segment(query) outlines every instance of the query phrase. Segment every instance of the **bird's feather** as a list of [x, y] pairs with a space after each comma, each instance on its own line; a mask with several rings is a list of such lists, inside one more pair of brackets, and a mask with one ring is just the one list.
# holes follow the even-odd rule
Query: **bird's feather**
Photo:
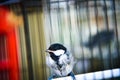
[[[46, 61], [47, 65], [50, 67], [53, 72], [53, 74], [56, 74], [58, 76], [66, 76], [72, 71], [75, 61], [74, 63], [74, 58], [72, 57], [72, 53], [71, 55], [67, 50], [66, 54], [63, 54], [60, 56], [58, 64], [53, 60], [49, 55], [47, 56]], [[57, 66], [59, 65], [57, 64], [61, 65], [61, 67]]]

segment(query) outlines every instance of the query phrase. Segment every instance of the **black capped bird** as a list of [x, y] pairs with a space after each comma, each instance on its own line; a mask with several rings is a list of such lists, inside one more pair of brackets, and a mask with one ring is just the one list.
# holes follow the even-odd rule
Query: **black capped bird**
[[46, 56], [46, 62], [47, 64], [50, 68], [52, 72], [52, 76], [50, 76], [48, 80], [52, 80], [54, 78], [63, 77], [67, 76], [71, 76], [73, 80], [76, 80], [72, 70], [73, 70], [73, 69], [75, 62], [73, 57], [71, 53], [68, 52], [66, 46], [65, 48], [62, 44], [56, 43], [55, 43], [51, 45], [50, 46], [46, 51], [47, 52], [50, 54]]

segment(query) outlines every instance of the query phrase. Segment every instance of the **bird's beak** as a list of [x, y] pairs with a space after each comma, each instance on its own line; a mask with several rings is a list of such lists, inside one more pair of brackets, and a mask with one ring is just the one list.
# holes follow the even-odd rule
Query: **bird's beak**
[[48, 50], [44, 51], [49, 53], [50, 52], [54, 52], [51, 50]]

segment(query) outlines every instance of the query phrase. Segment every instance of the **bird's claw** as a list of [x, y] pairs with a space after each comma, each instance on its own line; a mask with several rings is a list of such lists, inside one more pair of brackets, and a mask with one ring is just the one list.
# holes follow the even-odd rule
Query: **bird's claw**
[[72, 71], [69, 75], [74, 79], [72, 80], [76, 80], [75, 76], [73, 72]]

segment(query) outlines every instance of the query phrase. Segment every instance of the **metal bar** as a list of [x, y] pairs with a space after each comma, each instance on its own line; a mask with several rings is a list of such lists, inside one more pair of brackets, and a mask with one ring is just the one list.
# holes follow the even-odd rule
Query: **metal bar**
[[[86, 3], [86, 9], [87, 17], [88, 27], [90, 34], [90, 43], [91, 41], [91, 31], [90, 18], [90, 13], [88, 12], [90, 12], [88, 4], [90, 1], [87, 0]], [[92, 61], [94, 61], [93, 48], [90, 48], [92, 49], [88, 49], [90, 50], [91, 58], [91, 71], [94, 71], [94, 62]], [[93, 79], [95, 79], [95, 76], [93, 72]]]
[[57, 6], [58, 4], [57, 9], [58, 7], [57, 14], [58, 24], [59, 32], [60, 40], [63, 44], [63, 40], [62, 33], [63, 33], [62, 30], [62, 21], [61, 23], [62, 19], [61, 21], [61, 15], [60, 6], [60, 2], [58, 2]]
[[[115, 42], [116, 46], [116, 47], [118, 59], [117, 59], [119, 64], [120, 64], [120, 59], [119, 61], [120, 55], [120, 49], [119, 40], [118, 36], [119, 38], [118, 31], [117, 19], [116, 16], [117, 18], [116, 13], [116, 9], [115, 0], [112, 0], [112, 3], [111, 4], [113, 5], [112, 9], [113, 13], [112, 16], [114, 23], [113, 21], [115, 28], [115, 30], [116, 34], [115, 32], [116, 40], [116, 44]], [[120, 65], [117, 66], [119, 66], [120, 68]]]
[[[108, 19], [108, 15], [107, 10], [108, 12], [106, 1], [104, 0], [104, 10], [105, 20], [107, 31], [109, 31], [109, 26]], [[108, 46], [108, 51], [109, 55], [108, 56], [108, 60], [110, 68], [111, 70], [113, 67], [113, 61], [112, 57], [111, 48], [110, 50], [111, 46], [109, 42], [107, 46]], [[112, 72], [113, 73], [112, 71], [111, 71], [112, 76], [111, 80], [114, 80]]]
[[[89, 38], [90, 36], [90, 42], [91, 40], [91, 31], [90, 18], [89, 9], [88, 4], [88, 0], [85, 2], [87, 3], [86, 6], [86, 10], [87, 16], [86, 14], [87, 17], [88, 27], [90, 34]], [[94, 58], [93, 53], [93, 48], [90, 48], [92, 49], [88, 49], [90, 50], [91, 58], [91, 70], [94, 71], [94, 67], [93, 64], [94, 66], [93, 62]]]
[[[78, 2], [77, 4], [77, 0], [75, 6], [76, 7], [76, 11], [77, 19], [77, 24], [79, 32], [80, 38], [80, 43], [83, 43], [83, 39], [82, 38], [83, 34], [82, 33], [82, 29], [80, 28], [84, 27], [81, 25], [83, 25], [81, 20], [81, 16], [82, 16], [80, 13], [80, 7], [81, 9], [80, 5], [81, 6]], [[85, 55], [84, 51], [83, 46], [81, 46], [82, 50], [82, 57], [83, 55], [82, 61], [83, 73], [86, 73], [85, 62], [84, 64], [85, 57], [84, 53]], [[86, 80], [86, 75], [83, 76], [84, 80]], [[79, 23], [79, 21], [80, 21], [80, 22]]]
[[50, 37], [51, 35], [50, 39], [50, 43], [52, 43], [52, 31], [53, 33], [52, 29], [52, 25], [51, 12], [51, 4], [50, 3], [46, 3], [48, 4], [46, 5], [48, 10], [49, 19], [50, 23], [50, 35], [51, 33]]
[[[46, 2], [48, 3], [52, 3], [50, 4], [55, 3], [61, 2], [59, 3], [63, 2], [67, 2], [76, 1], [76, 0], [61, 0], [53, 1], [49, 0], [49, 1]], [[77, 0], [77, 1], [81, 2], [85, 2], [85, 0]], [[89, 0], [91, 1], [93, 0]]]
[[[40, 54], [41, 57], [42, 59], [41, 63], [42, 62], [42, 66], [44, 70], [43, 71], [45, 72], [42, 74], [43, 75], [43, 78], [44, 80], [47, 80], [47, 77], [45, 76], [46, 69], [44, 69], [44, 67], [46, 68], [46, 66], [44, 66], [44, 62], [46, 62], [44, 61], [44, 57], [43, 56], [45, 56], [43, 54]], [[42, 11], [42, 9], [39, 9], [39, 8], [37, 9], [37, 23], [38, 23], [38, 26], [41, 26], [41, 24], [40, 24], [40, 20], [39, 20], [39, 12], [41, 12]], [[40, 27], [38, 27], [38, 32], [39, 34], [42, 34], [40, 33]], [[40, 37], [39, 37], [39, 41], [40, 41]], [[41, 47], [44, 47], [43, 45]], [[40, 52], [43, 53], [43, 51]], [[43, 42], [43, 41], [42, 41]], [[43, 43], [42, 43], [43, 44]]]
[[70, 43], [71, 49], [69, 50], [74, 51], [73, 47], [72, 36], [72, 32], [71, 34], [72, 31], [71, 26], [72, 28], [71, 23], [71, 14], [70, 16], [71, 12], [70, 14], [70, 8], [69, 1], [68, 0], [66, 1], [67, 11], [67, 15], [68, 13], [67, 19], [69, 28], [70, 36]]
[[[120, 68], [116, 68], [116, 69], [109, 70], [99, 71], [93, 72], [82, 74], [75, 75], [76, 79], [76, 80], [110, 80], [112, 76], [111, 75], [111, 70], [113, 72], [114, 76], [114, 78], [116, 78], [116, 80], [118, 80], [117, 77], [119, 77], [120, 75], [120, 71], [119, 73]], [[64, 77], [53, 79], [54, 80], [71, 80], [73, 79], [69, 76], [65, 77]], [[104, 78], [99, 74], [104, 73], [105, 73]], [[94, 79], [93, 75], [94, 73], [96, 77]], [[84, 79], [83, 75], [84, 77], [86, 75], [87, 76], [86, 79]]]
[[0, 5], [8, 5], [18, 3], [21, 1], [19, 0], [8, 0], [0, 2]]
[[[99, 36], [98, 23], [98, 15], [97, 2], [98, 1], [94, 0], [94, 4], [95, 16], [95, 21], [97, 29], [97, 33]], [[103, 57], [103, 53], [101, 47], [101, 41], [98, 45], [99, 52], [101, 64], [100, 68], [102, 69], [100, 70], [104, 70], [104, 61], [102, 55]], [[104, 73], [102, 73], [103, 80], [104, 80]]]
[[27, 58], [28, 66], [28, 70], [29, 80], [34, 80], [33, 71], [33, 67], [32, 58], [31, 51], [30, 38], [29, 28], [28, 25], [29, 27], [28, 23], [28, 19], [26, 9], [22, 4], [21, 9], [22, 7], [22, 11], [24, 22], [24, 23], [25, 36], [26, 40], [25, 38], [26, 46], [27, 51], [26, 49], [27, 53]]
[[0, 61], [8, 60], [7, 59], [7, 55], [6, 57], [7, 53], [5, 53], [5, 48], [6, 50], [5, 43], [5, 35], [0, 35]]
[[[7, 36], [3, 35], [3, 42], [2, 40], [3, 46], [3, 50], [2, 48], [3, 52], [3, 61], [6, 61], [4, 60], [8, 61], [9, 60], [8, 55], [6, 43], [6, 37]], [[3, 74], [4, 78], [3, 80], [9, 80], [9, 73], [6, 69]]]
[[[9, 57], [8, 56], [7, 45], [6, 41], [7, 42], [5, 34], [3, 38], [4, 40], [4, 52], [5, 56], [4, 60], [8, 61]], [[6, 80], [9, 80], [9, 72], [6, 70], [5, 74]]]
[[[6, 53], [7, 49], [6, 44], [5, 45], [6, 41], [5, 37], [6, 37], [3, 33], [3, 35], [0, 35], [0, 62], [4, 63], [5, 62], [9, 60], [7, 56], [7, 51]], [[9, 77], [8, 70], [7, 72], [6, 67], [4, 70], [0, 70], [0, 80], [8, 80], [9, 79], [8, 75]]]
[[21, 3], [26, 7], [34, 7], [39, 6], [37, 7], [41, 7], [45, 4], [41, 1], [43, 0], [39, 0], [29, 1], [25, 1], [23, 0]]

